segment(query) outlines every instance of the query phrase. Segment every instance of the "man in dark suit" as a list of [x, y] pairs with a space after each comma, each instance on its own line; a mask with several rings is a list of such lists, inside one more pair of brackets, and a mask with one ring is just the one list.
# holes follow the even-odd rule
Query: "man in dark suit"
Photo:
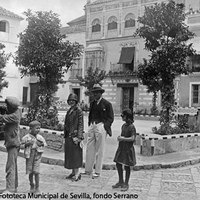
[[[90, 104], [89, 119], [89, 123], [88, 136], [86, 154], [85, 170], [85, 174], [92, 174], [94, 163], [95, 165], [95, 173], [93, 174], [93, 178], [99, 177], [101, 172], [102, 167], [103, 159], [105, 144], [105, 140], [107, 135], [112, 136], [111, 126], [113, 122], [114, 118], [113, 108], [111, 103], [102, 97], [102, 95], [105, 91], [99, 84], [95, 84], [92, 89], [91, 92], [93, 93], [94, 101]], [[95, 159], [96, 157], [96, 161], [95, 163]]]

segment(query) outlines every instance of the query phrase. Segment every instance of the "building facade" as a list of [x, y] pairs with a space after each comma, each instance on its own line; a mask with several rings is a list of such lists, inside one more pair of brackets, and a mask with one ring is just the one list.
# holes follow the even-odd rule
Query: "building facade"
[[[85, 7], [86, 17], [86, 32], [85, 69], [89, 66], [98, 67], [107, 71], [110, 75], [104, 81], [103, 86], [106, 91], [104, 95], [106, 98], [112, 102], [115, 112], [118, 113], [125, 108], [130, 108], [139, 113], [149, 113], [152, 106], [152, 94], [148, 93], [146, 87], [140, 84], [137, 75], [138, 64], [143, 62], [143, 58], [148, 58], [148, 53], [144, 48], [144, 42], [142, 38], [132, 36], [139, 26], [137, 21], [138, 17], [143, 15], [146, 6], [150, 6], [155, 4], [163, 2], [163, 0], [97, 0], [95, 1], [88, 1]], [[177, 78], [175, 82], [176, 91], [175, 96], [177, 102], [179, 106], [196, 106], [200, 105], [200, 79], [198, 71], [199, 65], [199, 56], [197, 55], [187, 60], [191, 68], [195, 68], [196, 72], [188, 75]], [[196, 35], [191, 41], [197, 52], [200, 51], [199, 38], [200, 34], [199, 25], [199, 16], [200, 0], [175, 0], [176, 3], [185, 3], [185, 11], [187, 14], [187, 18], [186, 22], [190, 28]], [[157, 106], [160, 107], [160, 95], [158, 95]]]
[[66, 40], [68, 40], [72, 43], [77, 42], [83, 47], [83, 51], [82, 55], [78, 58], [76, 58], [75, 63], [69, 70], [65, 77], [66, 84], [61, 85], [60, 84], [59, 89], [56, 93], [56, 96], [62, 101], [66, 101], [69, 94], [69, 93], [73, 92], [73, 93], [77, 94], [79, 101], [87, 101], [87, 99], [84, 93], [86, 89], [82, 86], [80, 86], [80, 83], [76, 76], [82, 76], [83, 78], [85, 66], [84, 68], [85, 54], [84, 49], [86, 45], [85, 35], [86, 31], [86, 19], [85, 15], [66, 23], [69, 25], [67, 27], [63, 27], [61, 30], [61, 34], [65, 35], [66, 36]]
[[[19, 43], [19, 38], [16, 36], [19, 34], [20, 30], [20, 23], [23, 19], [22, 17], [1, 7], [0, 8], [0, 43], [4, 44], [5, 46], [5, 53], [14, 55], [14, 54], [17, 50]], [[7, 64], [5, 69], [6, 73], [6, 78], [5, 78], [8, 82], [8, 88], [4, 88], [1, 92], [1, 96], [4, 98], [7, 96], [15, 96], [24, 104], [26, 104], [30, 97], [29, 92], [29, 78], [21, 78], [20, 74], [18, 69], [13, 62], [12, 56], [11, 56]]]
[[[88, 0], [85, 6], [85, 15], [68, 22], [68, 26], [61, 29], [61, 33], [67, 36], [65, 38], [71, 42], [78, 42], [83, 46], [84, 50], [83, 54], [75, 60], [75, 63], [65, 76], [66, 84], [59, 85], [59, 89], [55, 95], [60, 101], [66, 101], [69, 93], [73, 92], [77, 94], [80, 101], [84, 100], [88, 104], [88, 100], [84, 93], [86, 89], [81, 86], [76, 76], [84, 75], [88, 67], [100, 68], [107, 71], [108, 75], [103, 82], [103, 86], [105, 89], [104, 97], [112, 103], [115, 113], [120, 113], [123, 108], [130, 108], [138, 112], [145, 113], [149, 113], [152, 106], [152, 94], [147, 93], [146, 87], [140, 84], [137, 75], [138, 66], [143, 60], [143, 58], [148, 58], [148, 53], [144, 48], [144, 42], [142, 38], [132, 36], [139, 26], [137, 21], [138, 17], [143, 15], [145, 7], [161, 2], [163, 0]], [[200, 41], [200, 0], [176, 0], [177, 3], [184, 3], [187, 16], [186, 22], [190, 28], [196, 35], [191, 41], [196, 51], [197, 55], [188, 59], [187, 63], [193, 69], [193, 73], [187, 75], [183, 75], [176, 79], [176, 91], [175, 95], [178, 105], [182, 107], [200, 107], [200, 64]], [[23, 104], [31, 101], [34, 97], [34, 91], [36, 91], [37, 79], [33, 77], [21, 79], [18, 69], [10, 59], [7, 65], [6, 70], [9, 87], [2, 90], [2, 96], [5, 97], [11, 95], [17, 96]], [[19, 44], [19, 40], [17, 36], [19, 32], [20, 22], [22, 18], [2, 8], [0, 10], [0, 42], [6, 45], [6, 53], [15, 53]], [[160, 107], [160, 98], [158, 95], [157, 106]]]
[[152, 105], [152, 94], [146, 93], [146, 87], [140, 84], [137, 75], [138, 66], [143, 60], [143, 58], [148, 58], [148, 52], [144, 48], [144, 42], [141, 38], [132, 36], [139, 26], [137, 19], [144, 11], [145, 6], [148, 6], [153, 4], [158, 1], [152, 0], [98, 0], [99, 1], [88, 2], [85, 7], [86, 11], [86, 46], [85, 55], [86, 61], [85, 67], [91, 66], [100, 68], [105, 70], [109, 75], [105, 80], [103, 84], [105, 91], [104, 95], [113, 105], [115, 113], [119, 113], [122, 109], [129, 108], [142, 113], [148, 112]]
[[187, 24], [189, 27], [191, 31], [195, 33], [195, 37], [188, 41], [188, 43], [192, 43], [193, 47], [196, 51], [195, 55], [189, 58], [188, 57], [187, 63], [190, 68], [193, 72], [188, 75], [183, 75], [178, 78], [177, 78], [176, 82], [178, 90], [177, 91], [177, 101], [179, 106], [182, 107], [192, 107], [199, 108], [200, 106], [200, 1], [194, 1], [196, 2], [192, 5], [191, 3], [188, 7], [187, 14]]

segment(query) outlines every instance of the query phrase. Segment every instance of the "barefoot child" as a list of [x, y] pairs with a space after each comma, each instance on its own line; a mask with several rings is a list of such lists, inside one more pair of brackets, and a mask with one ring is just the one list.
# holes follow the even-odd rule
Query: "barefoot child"
[[[129, 187], [129, 181], [131, 170], [130, 171], [130, 166], [134, 166], [136, 163], [135, 151], [134, 148], [133, 143], [135, 140], [136, 134], [136, 130], [134, 125], [133, 124], [133, 114], [131, 110], [127, 109], [123, 111], [121, 116], [123, 121], [125, 121], [126, 122], [122, 125], [121, 132], [121, 136], [118, 136], [119, 145], [114, 158], [114, 162], [116, 162], [116, 165], [118, 173], [119, 178], [119, 182], [112, 186], [112, 188], [121, 188], [121, 191], [127, 191]], [[125, 181], [124, 183], [123, 172], [123, 166], [124, 166], [126, 174], [125, 175]]]
[[[29, 125], [30, 129], [30, 133], [29, 133], [22, 138], [21, 147], [22, 148], [24, 148], [24, 153], [26, 160], [26, 174], [29, 174], [30, 188], [30, 192], [34, 192], [38, 193], [39, 191], [39, 181], [40, 165], [42, 154], [44, 150], [44, 147], [47, 145], [45, 140], [40, 134], [39, 136], [40, 128], [40, 123], [37, 121], [32, 121]], [[35, 185], [33, 179], [35, 176]]]

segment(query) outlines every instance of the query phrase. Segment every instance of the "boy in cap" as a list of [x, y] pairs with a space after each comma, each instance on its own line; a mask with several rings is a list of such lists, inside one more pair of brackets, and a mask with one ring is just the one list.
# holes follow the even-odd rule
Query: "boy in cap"
[[[47, 146], [45, 139], [39, 134], [41, 125], [40, 122], [36, 121], [32, 121], [29, 125], [30, 129], [30, 132], [22, 138], [21, 147], [23, 150], [24, 148], [24, 153], [26, 160], [26, 174], [29, 174], [30, 190], [31, 194], [33, 192], [39, 193], [39, 180], [40, 166], [42, 154], [44, 150], [44, 147]], [[35, 185], [33, 179], [35, 175]]]
[[20, 144], [19, 135], [19, 128], [21, 116], [21, 112], [19, 108], [18, 108], [20, 104], [17, 98], [15, 97], [7, 97], [5, 101], [7, 109], [7, 113], [3, 115], [0, 115], [0, 122], [4, 123], [4, 132], [5, 144], [7, 151], [8, 154], [6, 166], [6, 189], [0, 191], [0, 193], [4, 193], [9, 192], [13, 193], [17, 192], [18, 182], [17, 160], [17, 158]]

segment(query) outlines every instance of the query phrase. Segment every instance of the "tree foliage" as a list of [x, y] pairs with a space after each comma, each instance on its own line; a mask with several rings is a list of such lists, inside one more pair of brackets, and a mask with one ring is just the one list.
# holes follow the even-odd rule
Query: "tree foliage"
[[8, 87], [8, 83], [5, 79], [6, 75], [6, 71], [5, 73], [4, 69], [6, 66], [6, 64], [8, 60], [10, 55], [5, 54], [4, 48], [6, 47], [4, 45], [0, 43], [0, 90], [1, 92], [4, 87]]
[[87, 70], [85, 77], [79, 76], [77, 76], [78, 80], [79, 80], [81, 85], [87, 88], [86, 95], [91, 96], [90, 90], [92, 89], [94, 84], [98, 84], [102, 85], [101, 81], [105, 78], [106, 74], [106, 71], [104, 70], [99, 69], [101, 68], [88, 67]]
[[160, 120], [161, 124], [169, 124], [171, 119], [171, 114], [173, 110], [175, 101], [174, 96], [175, 89], [174, 84], [175, 78], [181, 74], [188, 74], [190, 71], [186, 64], [186, 58], [194, 53], [194, 51], [192, 48], [192, 44], [187, 44], [186, 41], [194, 35], [188, 28], [184, 23], [185, 17], [184, 8], [184, 4], [176, 4], [174, 1], [170, 0], [167, 3], [163, 2], [149, 7], [145, 7], [145, 11], [143, 16], [138, 18], [138, 22], [142, 25], [136, 30], [136, 35], [142, 37], [145, 41], [145, 47], [150, 53], [150, 58], [139, 65], [138, 76], [144, 85], [146, 85], [149, 92], [156, 92], [161, 91], [161, 103], [162, 107], [161, 116]]
[[20, 33], [20, 44], [16, 53], [15, 62], [19, 68], [22, 76], [29, 76], [36, 75], [39, 79], [39, 94], [46, 97], [46, 103], [49, 107], [51, 103], [50, 100], [53, 93], [57, 91], [58, 88], [57, 85], [64, 82], [63, 78], [64, 75], [73, 64], [74, 62], [74, 58], [80, 55], [81, 51], [80, 45], [77, 43], [71, 43], [63, 39], [65, 38], [60, 32], [61, 25], [57, 14], [53, 13], [52, 11], [48, 12], [39, 11], [34, 13], [30, 10], [24, 13], [27, 17], [28, 25], [24, 32]]

